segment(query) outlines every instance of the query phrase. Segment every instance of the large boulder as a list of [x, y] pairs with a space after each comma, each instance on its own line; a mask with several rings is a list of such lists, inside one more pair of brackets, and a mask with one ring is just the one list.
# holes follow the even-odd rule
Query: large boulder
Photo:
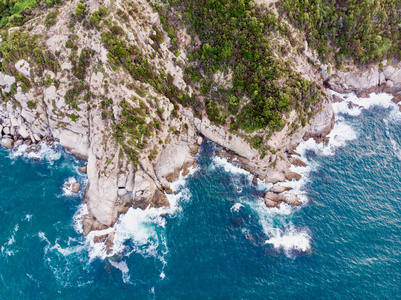
[[290, 205], [297, 206], [301, 205], [301, 203], [298, 197], [299, 196], [293, 195], [295, 194], [282, 193], [278, 194], [270, 191], [265, 193], [264, 200], [267, 207], [278, 207], [280, 203], [284, 202]]
[[8, 149], [12, 149], [14, 145], [14, 140], [10, 138], [4, 138], [0, 141], [0, 145]]
[[270, 190], [270, 192], [277, 193], [282, 193], [288, 190], [292, 190], [291, 189], [290, 187], [282, 186], [274, 185], [276, 186], [273, 186]]
[[78, 193], [80, 191], [81, 185], [82, 184], [77, 183], [73, 183], [71, 189], [72, 192], [74, 193]]

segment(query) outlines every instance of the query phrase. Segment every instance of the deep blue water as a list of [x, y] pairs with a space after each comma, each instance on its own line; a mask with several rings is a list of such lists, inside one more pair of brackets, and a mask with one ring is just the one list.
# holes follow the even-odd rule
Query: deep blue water
[[[47, 155], [48, 160], [13, 156], [10, 151], [0, 150], [0, 299], [65, 299], [74, 297], [104, 299], [303, 299], [401, 299], [401, 199], [400, 183], [401, 136], [399, 116], [393, 108], [375, 106], [363, 110], [359, 116], [338, 114], [338, 124], [332, 136], [332, 146], [325, 147], [307, 144], [301, 150], [310, 167], [301, 171], [305, 176], [301, 189], [305, 203], [299, 208], [266, 209], [262, 202], [263, 188], [252, 185], [251, 176], [215, 157], [216, 146], [208, 141], [204, 143], [198, 156], [199, 167], [185, 180], [176, 183], [179, 194], [170, 197], [173, 208], [144, 211], [131, 209], [116, 226], [115, 256], [106, 257], [105, 251], [91, 242], [92, 236], [86, 239], [79, 233], [79, 219], [83, 196], [66, 195], [62, 185], [72, 177], [85, 185], [85, 176], [77, 171], [83, 163], [60, 149]], [[166, 217], [159, 215], [164, 212], [170, 212]], [[299, 184], [292, 183], [294, 187], [300, 188]]]

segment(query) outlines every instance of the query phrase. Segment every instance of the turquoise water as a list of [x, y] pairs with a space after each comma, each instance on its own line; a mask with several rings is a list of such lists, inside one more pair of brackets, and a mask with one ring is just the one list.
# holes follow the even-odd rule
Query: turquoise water
[[179, 193], [170, 197], [172, 209], [130, 210], [116, 225], [116, 243], [113, 254], [109, 254], [98, 244], [92, 244], [93, 232], [87, 239], [81, 236], [80, 217], [86, 212], [82, 204], [83, 194], [73, 195], [63, 188], [65, 183], [75, 180], [85, 185], [86, 177], [78, 172], [81, 162], [59, 148], [42, 150], [38, 158], [32, 158], [21, 149], [17, 154], [7, 150], [0, 151], [0, 292], [0, 299], [65, 299], [73, 297], [104, 299], [282, 299], [288, 298], [305, 299], [401, 299], [401, 207], [399, 183], [401, 176], [401, 115], [396, 107], [389, 104], [389, 98], [382, 95], [370, 100], [351, 99], [367, 108], [349, 110], [344, 103], [335, 105], [337, 122], [328, 147], [318, 146], [310, 141], [302, 144], [298, 149], [309, 164], [307, 168], [293, 169], [305, 175], [300, 183], [289, 183], [300, 196], [304, 204], [299, 208], [283, 206], [279, 209], [266, 209], [262, 201], [263, 192], [269, 185], [257, 187], [252, 184], [252, 176], [216, 157], [214, 153], [216, 146], [210, 142], [204, 142], [197, 158], [199, 165], [186, 180], [181, 179], [174, 184]]

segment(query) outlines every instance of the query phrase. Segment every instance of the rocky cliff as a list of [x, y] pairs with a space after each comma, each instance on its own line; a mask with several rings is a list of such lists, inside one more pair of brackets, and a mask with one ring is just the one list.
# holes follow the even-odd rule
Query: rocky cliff
[[[326, 136], [334, 126], [334, 116], [330, 99], [323, 87], [324, 81], [330, 88], [342, 92], [390, 91], [396, 94], [401, 90], [400, 69], [390, 65], [372, 68], [364, 72], [333, 73], [322, 80], [320, 74], [308, 75], [322, 90], [324, 97], [306, 124], [296, 126], [297, 110], [291, 110], [284, 116], [285, 126], [271, 135], [261, 129], [256, 133], [266, 136], [264, 142], [269, 150], [263, 153], [249, 142], [250, 133], [240, 131], [235, 134], [225, 126], [212, 123], [204, 113], [200, 114], [172, 99], [172, 93], [178, 97], [194, 96], [196, 88], [188, 85], [184, 79], [185, 69], [188, 62], [185, 47], [174, 53], [169, 35], [163, 30], [159, 16], [145, 0], [125, 1], [121, 0], [100, 2], [91, 0], [84, 3], [75, 1], [65, 3], [51, 10], [54, 25], [46, 25], [47, 14], [39, 14], [22, 27], [12, 28], [2, 32], [2, 61], [4, 73], [0, 73], [1, 100], [0, 109], [2, 145], [8, 148], [24, 143], [35, 144], [41, 141], [58, 141], [70, 152], [87, 160], [88, 183], [85, 194], [89, 214], [84, 219], [84, 235], [91, 230], [104, 228], [115, 223], [119, 214], [131, 207], [169, 206], [165, 193], [171, 193], [170, 182], [177, 178], [180, 172], [196, 164], [194, 157], [204, 137], [224, 147], [227, 151], [219, 154], [239, 164], [262, 180], [274, 183], [300, 178], [288, 169], [293, 164], [301, 164], [294, 150], [302, 139], [314, 138], [319, 142], [327, 142]], [[182, 27], [179, 39], [182, 45], [196, 44]], [[273, 194], [268, 197], [296, 205], [298, 201], [277, 196]], [[315, 68], [308, 66], [309, 73]], [[307, 62], [304, 54], [302, 61]]]

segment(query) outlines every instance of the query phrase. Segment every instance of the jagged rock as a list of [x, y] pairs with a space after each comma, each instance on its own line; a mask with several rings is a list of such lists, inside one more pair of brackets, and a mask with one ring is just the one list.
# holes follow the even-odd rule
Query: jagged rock
[[37, 134], [36, 133], [32, 135], [34, 140], [38, 143], [39, 142], [41, 141], [41, 137]]
[[81, 167], [80, 170], [81, 173], [87, 173], [87, 166], [85, 165]]
[[22, 59], [15, 64], [15, 66], [16, 70], [25, 76], [25, 77], [30, 78], [30, 73], [31, 69], [30, 66], [28, 62]]
[[203, 140], [203, 138], [199, 136], [200, 137], [197, 137], [196, 143], [200, 146], [202, 144]]
[[278, 186], [276, 185], [274, 186], [271, 188], [270, 187], [270, 192], [277, 193], [282, 193], [288, 190], [290, 190], [293, 188], [284, 186]]
[[118, 191], [118, 196], [122, 196], [126, 194], [127, 194], [128, 191], [124, 188], [119, 188]]
[[164, 193], [159, 190], [156, 190], [154, 197], [152, 200], [152, 204], [156, 207], [170, 207], [170, 204], [167, 197]]
[[124, 174], [119, 174], [117, 184], [118, 187], [121, 188], [126, 186], [127, 178], [128, 177]]
[[332, 95], [332, 102], [335, 103], [339, 103], [343, 101], [343, 99], [336, 95]]
[[15, 146], [19, 146], [23, 144], [24, 141], [21, 139], [20, 139], [15, 142]]
[[276, 202], [271, 200], [267, 198], [265, 198], [264, 201], [266, 206], [270, 208], [278, 208], [280, 204], [280, 202]]
[[135, 185], [133, 193], [134, 198], [134, 202], [141, 203], [147, 203], [152, 200], [156, 192], [157, 188], [154, 182], [149, 175], [144, 172], [140, 170], [135, 173]]
[[8, 149], [12, 149], [14, 147], [14, 143], [13, 139], [9, 138], [4, 138], [0, 141], [0, 145]]
[[392, 98], [392, 102], [396, 104], [399, 104], [397, 103], [401, 102], [401, 94], [400, 92], [398, 93]]
[[100, 223], [92, 216], [88, 214], [87, 214], [85, 215], [84, 215], [82, 220], [83, 228], [83, 235], [88, 235], [90, 231], [95, 230], [102, 230], [107, 228], [109, 227], [105, 225]]
[[254, 185], [255, 183], [255, 186], [258, 182], [258, 177], [257, 176], [253, 176], [253, 180], [252, 181]]
[[351, 101], [349, 101], [348, 106], [349, 109], [358, 108], [362, 107], [356, 104]]
[[95, 243], [104, 243], [108, 237], [108, 234], [103, 234], [105, 235], [94, 236], [93, 241]]
[[[284, 202], [290, 205], [297, 206], [301, 205], [301, 203], [299, 200], [298, 196], [297, 196], [293, 194], [281, 193], [279, 194], [271, 192], [266, 192], [264, 198], [266, 206], [271, 207], [278, 207], [278, 205], [282, 202]], [[274, 202], [275, 203], [277, 204], [275, 206]]]
[[94, 236], [93, 241], [95, 243], [104, 243], [109, 253], [112, 251], [112, 247], [114, 244], [115, 233], [114, 231], [110, 232], [110, 233], [97, 236]]
[[308, 165], [300, 159], [295, 157], [291, 157], [290, 160], [291, 164], [297, 166], [305, 167]]
[[188, 175], [190, 171], [189, 170], [187, 167], [186, 170], [185, 168], [182, 174], [184, 177]]
[[265, 193], [264, 199], [268, 199], [275, 202], [282, 202], [284, 197], [282, 194], [279, 194], [268, 191], [268, 192]]
[[158, 178], [164, 178], [168, 181], [172, 181], [176, 180], [179, 176], [179, 172], [183, 169], [190, 167], [195, 161], [190, 148], [187, 143], [181, 141], [175, 145], [171, 144], [166, 147], [162, 152], [156, 164], [154, 169], [156, 173]]
[[286, 203], [290, 205], [297, 206], [301, 205], [301, 201], [300, 203], [298, 196], [291, 194], [287, 194], [283, 200]]
[[292, 179], [298, 180], [303, 176], [295, 172], [286, 172], [285, 174], [285, 178], [288, 180], [294, 180]]
[[78, 193], [81, 187], [81, 184], [77, 183], [73, 183], [72, 186], [71, 191], [74, 193]]

